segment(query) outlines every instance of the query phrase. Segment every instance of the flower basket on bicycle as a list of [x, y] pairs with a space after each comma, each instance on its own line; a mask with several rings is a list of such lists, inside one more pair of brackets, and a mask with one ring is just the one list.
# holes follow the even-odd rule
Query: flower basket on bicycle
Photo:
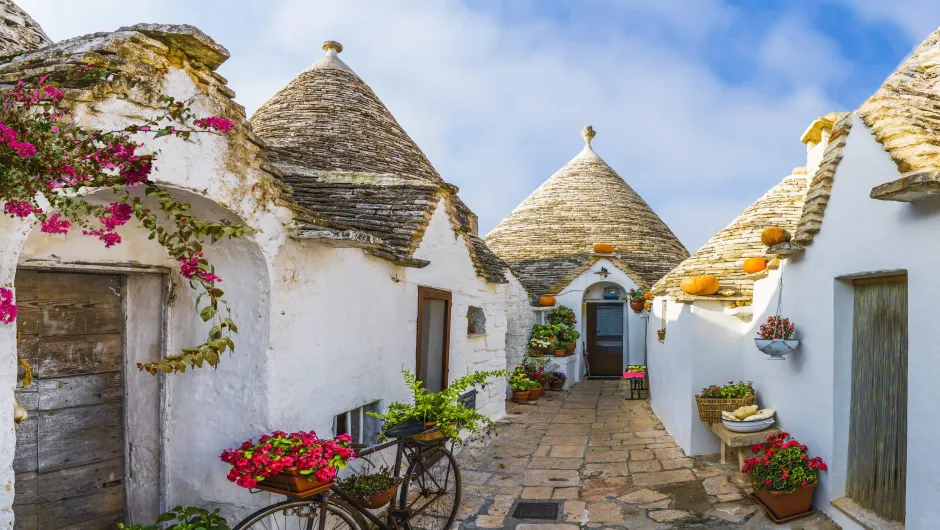
[[334, 482], [322, 482], [315, 480], [310, 480], [310, 475], [304, 475], [299, 472], [298, 468], [294, 467], [289, 467], [276, 474], [266, 478], [255, 485], [256, 489], [262, 490], [295, 498], [304, 499], [328, 490], [333, 486]]
[[351, 438], [348, 434], [338, 436], [332, 440], [319, 439], [314, 432], [299, 432], [288, 434], [281, 430], [260, 437], [257, 443], [249, 439], [237, 449], [224, 451], [220, 457], [222, 461], [231, 464], [232, 468], [227, 476], [228, 480], [248, 489], [257, 489], [302, 499], [327, 491], [332, 486], [338, 470], [345, 468], [349, 460], [355, 457], [355, 452], [350, 446]]

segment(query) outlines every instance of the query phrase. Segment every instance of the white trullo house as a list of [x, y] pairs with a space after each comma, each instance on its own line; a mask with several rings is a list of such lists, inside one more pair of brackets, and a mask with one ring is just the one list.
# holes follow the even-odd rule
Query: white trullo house
[[[631, 289], [645, 290], [686, 257], [688, 252], [668, 227], [647, 204], [590, 146], [596, 132], [588, 125], [582, 132], [585, 144], [581, 152], [537, 188], [486, 236], [486, 242], [509, 267], [535, 301], [544, 296], [554, 297], [556, 306], [567, 306], [575, 311], [581, 338], [574, 355], [557, 360], [572, 383], [586, 375], [584, 348], [591, 376], [619, 377], [629, 364], [642, 364], [644, 359], [646, 314], [630, 312], [622, 298]], [[598, 254], [594, 251], [594, 244], [612, 245], [613, 253]], [[526, 330], [513, 325], [510, 330], [514, 338], [523, 335]], [[550, 306], [530, 309], [542, 315]], [[523, 352], [509, 351], [511, 361]]]
[[[146, 24], [50, 43], [36, 23], [8, 0], [0, 1], [0, 74], [4, 82], [91, 64], [143, 80], [141, 86], [120, 82], [63, 86], [74, 118], [85, 125], [111, 131], [148, 118], [160, 109], [159, 95], [188, 99], [198, 116], [220, 115], [238, 124], [231, 134], [199, 136], [188, 142], [139, 139], [161, 152], [151, 179], [192, 205], [197, 216], [246, 224], [258, 231], [244, 238], [219, 241], [205, 249], [226, 289], [226, 297], [239, 328], [235, 353], [227, 353], [218, 367], [153, 378], [134, 366], [201, 342], [208, 330], [195, 313], [195, 298], [172, 259], [131, 223], [119, 229], [124, 243], [108, 250], [78, 233], [62, 237], [40, 233], [32, 221], [0, 216], [0, 284], [14, 287], [21, 314], [14, 325], [0, 327], [0, 408], [13, 410], [14, 393], [30, 415], [15, 431], [11, 416], [0, 430], [0, 524], [17, 528], [112, 528], [117, 521], [152, 522], [159, 511], [178, 505], [220, 506], [231, 521], [275, 499], [267, 494], [253, 495], [227, 482], [219, 452], [267, 430], [316, 430], [322, 437], [347, 430], [366, 443], [375, 436], [376, 425], [364, 413], [408, 396], [399, 371], [410, 368], [433, 390], [472, 370], [506, 367], [507, 297], [525, 297], [521, 287], [476, 234], [476, 219], [368, 86], [337, 57], [341, 45], [327, 42], [326, 55], [272, 98], [250, 122], [217, 69], [229, 56], [227, 50], [194, 27]], [[492, 385], [467, 398], [492, 418], [505, 414], [503, 385]], [[17, 359], [29, 360], [37, 380], [26, 389], [18, 383]]]
[[[940, 343], [937, 339], [938, 304], [937, 236], [940, 231], [940, 80], [940, 29], [929, 36], [855, 113], [831, 113], [812, 122], [801, 138], [807, 148], [807, 164], [782, 181], [653, 288], [656, 297], [651, 317], [649, 359], [653, 408], [682, 449], [691, 454], [715, 452], [718, 440], [698, 421], [693, 396], [705, 386], [732, 380], [753, 380], [760, 406], [776, 409], [778, 424], [829, 464], [815, 490], [814, 505], [845, 529], [878, 528], [934, 529], [940, 520], [940, 461], [935, 457], [940, 391]], [[781, 314], [793, 322], [800, 347], [783, 361], [769, 360], [753, 343], [759, 326], [778, 311], [778, 292], [782, 292]], [[687, 274], [712, 274], [719, 278], [721, 291], [710, 297], [689, 297], [675, 287]], [[771, 224], [791, 230], [793, 242], [768, 249], [760, 243], [761, 230]], [[740, 270], [745, 257], [770, 257], [771, 269], [751, 277]], [[652, 331], [664, 326], [665, 342], [659, 343]], [[743, 307], [729, 307], [729, 300], [746, 302]]]

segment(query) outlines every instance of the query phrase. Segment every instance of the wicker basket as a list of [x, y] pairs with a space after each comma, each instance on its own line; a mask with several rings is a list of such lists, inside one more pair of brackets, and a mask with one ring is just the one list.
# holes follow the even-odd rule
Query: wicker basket
[[701, 421], [708, 424], [715, 423], [721, 423], [721, 412], [726, 410], [730, 412], [744, 406], [749, 406], [754, 404], [756, 397], [756, 392], [754, 394], [740, 398], [704, 398], [699, 395], [695, 395], [699, 416]]

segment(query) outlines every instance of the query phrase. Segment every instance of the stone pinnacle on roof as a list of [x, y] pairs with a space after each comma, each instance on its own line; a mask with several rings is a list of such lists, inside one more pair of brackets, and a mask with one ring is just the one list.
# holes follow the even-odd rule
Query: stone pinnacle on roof
[[342, 44], [336, 41], [328, 40], [323, 43], [322, 48], [328, 55], [331, 50], [335, 54], [341, 53], [343, 50]]
[[617, 266], [623, 268], [642, 288], [651, 285], [687, 257], [688, 252], [671, 231], [641, 197], [591, 148], [590, 141], [596, 135], [592, 126], [585, 126], [581, 133], [586, 143], [582, 151], [541, 185], [486, 236], [485, 241], [498, 256], [508, 263], [522, 283], [532, 295], [555, 294], [596, 258], [592, 253], [594, 243], [610, 244], [615, 247]]

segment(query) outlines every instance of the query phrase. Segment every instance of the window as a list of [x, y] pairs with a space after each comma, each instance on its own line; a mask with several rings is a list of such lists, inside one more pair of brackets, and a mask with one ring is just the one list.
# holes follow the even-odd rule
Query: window
[[470, 306], [469, 305], [467, 315], [468, 323], [468, 327], [467, 329], [468, 335], [481, 335], [486, 333], [485, 325], [486, 323], [486, 318], [482, 307]]
[[379, 402], [376, 401], [337, 415], [334, 417], [333, 432], [334, 436], [347, 433], [351, 435], [353, 443], [367, 445], [371, 445], [377, 443], [379, 434], [381, 429], [381, 420], [368, 415], [368, 412], [380, 413]]

